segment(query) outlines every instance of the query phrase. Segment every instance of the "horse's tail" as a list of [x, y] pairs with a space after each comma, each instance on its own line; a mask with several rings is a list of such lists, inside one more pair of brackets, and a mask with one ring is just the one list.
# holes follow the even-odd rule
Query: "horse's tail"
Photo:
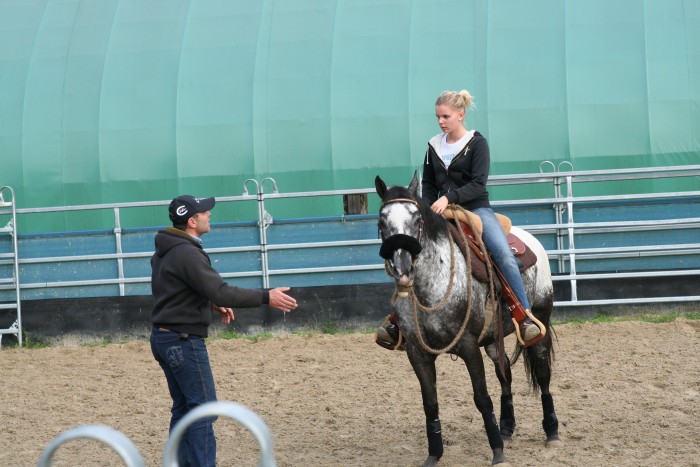
[[515, 347], [510, 360], [510, 365], [513, 366], [522, 354], [524, 359], [524, 364], [526, 376], [531, 389], [537, 393], [540, 389], [539, 380], [538, 376], [549, 378], [554, 360], [555, 355], [553, 340], [556, 336], [553, 326], [551, 325], [549, 317], [541, 322], [546, 326], [547, 330], [546, 334], [539, 343], [531, 347], [524, 347], [516, 340]]

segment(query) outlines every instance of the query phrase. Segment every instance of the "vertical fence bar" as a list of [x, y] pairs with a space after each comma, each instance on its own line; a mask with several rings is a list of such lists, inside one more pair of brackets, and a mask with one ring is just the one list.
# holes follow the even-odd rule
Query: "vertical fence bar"
[[263, 283], [263, 288], [269, 288], [269, 280], [268, 257], [266, 231], [264, 201], [264, 195], [261, 187], [260, 186], [257, 194], [258, 204], [258, 222], [260, 238], [261, 264]]
[[276, 182], [273, 178], [268, 177], [259, 182], [259, 211], [261, 230], [261, 240], [263, 284], [264, 288], [270, 288], [269, 262], [267, 234], [267, 228], [273, 221], [268, 222], [268, 215], [271, 220], [271, 217], [265, 209], [264, 200], [264, 186], [266, 181], [273, 183], [273, 193], [278, 193], [278, 190]]
[[[569, 254], [569, 263], [570, 273], [574, 278], [576, 275], [576, 264], [575, 241], [574, 217], [573, 206], [573, 202], [568, 200], [567, 205], [568, 212], [567, 217], [567, 222], [570, 226], [567, 228], [568, 238], [568, 247], [571, 251]], [[571, 302], [577, 302], [577, 282], [575, 278], [570, 281], [571, 291]], [[573, 188], [572, 179], [571, 175], [566, 177], [567, 195], [569, 197], [573, 196], [572, 192]]]
[[15, 277], [14, 284], [15, 288], [18, 334], [17, 332], [18, 343], [20, 347], [23, 345], [23, 336], [21, 304], [20, 278], [19, 263], [18, 238], [18, 229], [16, 213], [16, 200], [14, 190], [10, 188], [12, 195], [12, 223], [13, 227], [12, 238], [12, 246], [14, 253], [13, 269]]
[[249, 194], [247, 187], [248, 182], [252, 182], [255, 184], [255, 188], [258, 206], [258, 217], [259, 239], [261, 262], [261, 268], [263, 283], [263, 288], [269, 288], [269, 276], [267, 256], [267, 250], [266, 227], [265, 220], [264, 197], [262, 186], [262, 184], [253, 178], [245, 180], [244, 185], [243, 196], [248, 196]]
[[[563, 197], [561, 191], [561, 179], [557, 176], [553, 176], [552, 178], [554, 197], [556, 201], [554, 202], [553, 206], [555, 218], [555, 223], [559, 225], [563, 223], [563, 219], [564, 205], [557, 200]], [[562, 229], [557, 229], [555, 234], [556, 246], [557, 250], [562, 250], [564, 248], [563, 233]], [[566, 271], [566, 264], [563, 255], [557, 255], [557, 271], [560, 275]], [[543, 166], [551, 166], [554, 173], [558, 170], [551, 161], [543, 161], [540, 165], [540, 172], [544, 174]]]
[[117, 261], [119, 284], [119, 296], [125, 296], [124, 271], [122, 241], [122, 232], [120, 220], [120, 211], [119, 207], [114, 207], [114, 218], [115, 226], [114, 231], [117, 257]]
[[[0, 206], [5, 206], [9, 204], [11, 211], [10, 221], [7, 226], [7, 231], [11, 237], [12, 249], [12, 258], [13, 264], [12, 268], [14, 277], [13, 282], [15, 293], [15, 299], [14, 306], [16, 310], [17, 317], [15, 322], [7, 331], [16, 334], [19, 346], [23, 346], [22, 320], [20, 288], [19, 256], [18, 245], [18, 234], [16, 202], [15, 193], [12, 187], [8, 186], [0, 186]], [[2, 193], [6, 188], [10, 192], [11, 200], [8, 202], [4, 200]], [[0, 334], [0, 343], [2, 338], [2, 334]], [[9, 307], [13, 305], [5, 305]]]

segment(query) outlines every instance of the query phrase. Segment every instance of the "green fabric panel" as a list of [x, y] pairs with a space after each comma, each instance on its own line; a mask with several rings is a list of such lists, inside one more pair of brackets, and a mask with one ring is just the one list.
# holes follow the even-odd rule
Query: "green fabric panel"
[[201, 186], [196, 180], [213, 175], [232, 176], [242, 173], [255, 174], [255, 162], [252, 135], [253, 96], [251, 92], [257, 50], [256, 46], [261, 18], [261, 2], [232, 2], [228, 0], [220, 0], [212, 2], [192, 2], [189, 12], [189, 20], [186, 27], [177, 86], [177, 167], [182, 189], [194, 193]]
[[[246, 179], [273, 177], [282, 192], [371, 187], [376, 174], [393, 184], [406, 183], [421, 166], [428, 138], [439, 132], [434, 115], [434, 100], [444, 90], [468, 89], [476, 99], [466, 124], [487, 136], [492, 150], [492, 174], [537, 173], [542, 161], [571, 162], [576, 170], [700, 164], [700, 2], [693, 0], [529, 0], [439, 0], [301, 0], [297, 1], [189, 0], [0, 0], [0, 184], [14, 187], [20, 207], [87, 204], [169, 199], [180, 193], [220, 196], [240, 194]], [[337, 210], [338, 200], [307, 200], [283, 205], [286, 218]], [[50, 216], [46, 228], [93, 228], [112, 216]], [[634, 191], [674, 188], [671, 182], [651, 181], [637, 184]], [[130, 221], [153, 223], [153, 213], [136, 214]], [[516, 187], [523, 196], [538, 196], [540, 188]]]
[[[134, 1], [120, 1], [114, 17], [108, 52], [105, 57], [100, 116], [100, 170], [102, 181], [129, 183], [133, 181], [154, 182], [178, 178], [176, 135], [177, 84], [189, 2], [164, 0], [146, 2]], [[143, 195], [149, 191], [139, 189], [126, 191], [127, 197]]]
[[406, 58], [409, 52], [408, 34], [410, 25], [410, 2], [395, 0], [339, 2], [335, 22], [335, 36], [333, 42], [333, 61], [331, 71], [332, 90], [330, 98], [332, 134], [332, 158], [336, 187], [350, 187], [357, 184], [358, 180], [350, 180], [342, 175], [344, 170], [405, 166], [410, 164], [410, 152], [406, 120], [408, 91], [407, 87]]
[[617, 156], [649, 154], [650, 146], [648, 127], [646, 66], [645, 61], [644, 3], [636, 0], [625, 0], [614, 2], [602, 0], [593, 0], [589, 2], [567, 2], [567, 53], [569, 126], [571, 154], [575, 169], [604, 169], [618, 166], [614, 157], [605, 159], [611, 163], [602, 166], [588, 167], [585, 158], [591, 155]]
[[[492, 173], [512, 173], [514, 163], [531, 162], [520, 170], [531, 172], [536, 171], [540, 161], [558, 158], [569, 159], [568, 123], [566, 111], [567, 89], [565, 62], [566, 58], [566, 43], [562, 39], [565, 27], [565, 8], [561, 2], [540, 1], [536, 2], [505, 1], [492, 3], [489, 13], [489, 26], [487, 52], [489, 135], [492, 159], [496, 164]], [[498, 162], [506, 162], [503, 167]]]
[[259, 53], [255, 87], [256, 105], [256, 130], [256, 143], [265, 148], [266, 157], [256, 158], [257, 173], [282, 173], [278, 182], [287, 184], [293, 178], [298, 176], [296, 172], [313, 168], [327, 173], [333, 170], [331, 154], [330, 110], [329, 103], [331, 84], [329, 73], [333, 57], [333, 26], [336, 13], [334, 3], [321, 0], [312, 2], [289, 2], [281, 4], [272, 11], [264, 31], [269, 40], [259, 40]]

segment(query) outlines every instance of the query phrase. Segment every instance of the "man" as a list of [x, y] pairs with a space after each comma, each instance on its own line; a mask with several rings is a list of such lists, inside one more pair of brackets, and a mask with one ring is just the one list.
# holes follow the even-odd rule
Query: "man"
[[[151, 316], [153, 326], [150, 338], [152, 352], [164, 372], [173, 402], [170, 430], [191, 410], [201, 404], [216, 400], [215, 386], [204, 338], [208, 336], [208, 329], [214, 311], [219, 312], [222, 323], [227, 324], [234, 320], [233, 307], [256, 307], [266, 304], [287, 313], [297, 307], [296, 300], [285, 293], [289, 288], [283, 287], [267, 290], [251, 289], [229, 286], [212, 266], [208, 254], [203, 250], [201, 236], [210, 231], [210, 212], [215, 204], [214, 198], [199, 199], [189, 195], [182, 195], [172, 200], [169, 206], [169, 216], [173, 226], [158, 232], [155, 238], [156, 251], [151, 260], [152, 272], [152, 291], [155, 301]], [[179, 447], [178, 460], [180, 466], [214, 466], [216, 462], [216, 442], [213, 429], [214, 418], [198, 421], [189, 426]]]

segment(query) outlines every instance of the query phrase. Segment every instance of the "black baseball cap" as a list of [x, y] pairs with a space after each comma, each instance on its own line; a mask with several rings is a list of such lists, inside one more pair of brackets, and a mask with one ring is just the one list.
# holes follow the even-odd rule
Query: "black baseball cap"
[[182, 195], [173, 199], [169, 206], [169, 217], [175, 226], [176, 225], [185, 224], [189, 218], [198, 213], [209, 211], [214, 207], [215, 203], [214, 197], [206, 198], [197, 198], [190, 195]]

